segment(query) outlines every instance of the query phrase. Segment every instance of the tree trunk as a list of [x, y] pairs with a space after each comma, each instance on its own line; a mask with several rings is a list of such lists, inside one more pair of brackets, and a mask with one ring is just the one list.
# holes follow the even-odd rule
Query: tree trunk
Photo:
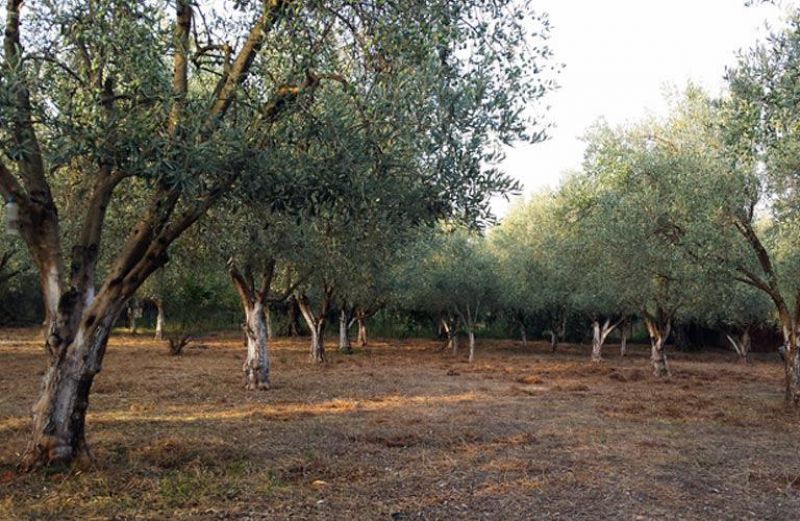
[[244, 329], [246, 338], [247, 356], [243, 366], [243, 371], [245, 375], [245, 387], [249, 390], [268, 390], [270, 386], [270, 362], [268, 348], [268, 341], [263, 303], [255, 301], [245, 309], [245, 320]]
[[602, 326], [601, 326], [599, 321], [595, 319], [592, 322], [593, 337], [591, 358], [593, 362], [602, 362], [602, 348], [608, 336], [616, 327], [618, 323], [614, 324], [611, 323], [611, 319], [606, 319]]
[[324, 363], [326, 360], [326, 356], [324, 346], [324, 338], [325, 320], [319, 320], [315, 327], [311, 328], [310, 360], [315, 363]]
[[527, 333], [524, 324], [520, 324], [520, 329], [521, 339], [523, 346], [527, 346]]
[[468, 331], [469, 347], [469, 363], [473, 363], [475, 356], [475, 338], [473, 328], [469, 327]]
[[553, 330], [550, 331], [550, 336], [551, 352], [555, 353], [557, 349], [558, 343], [558, 337], [557, 333]]
[[271, 341], [274, 337], [270, 306], [268, 304], [264, 306], [264, 310], [266, 329], [267, 339]]
[[137, 317], [137, 304], [132, 302], [129, 305], [128, 309], [129, 329], [129, 333], [133, 335], [137, 333], [137, 325], [136, 321]]
[[300, 336], [300, 333], [298, 325], [299, 316], [299, 307], [296, 299], [292, 298], [289, 303], [288, 309], [288, 313], [287, 336], [294, 337]]
[[601, 328], [600, 324], [598, 320], [592, 320], [592, 326], [593, 336], [591, 358], [592, 362], [602, 362], [602, 349], [601, 332]]
[[661, 324], [656, 323], [653, 319], [645, 318], [645, 322], [651, 339], [651, 361], [653, 368], [653, 374], [657, 377], [670, 377], [670, 371], [668, 366], [665, 345], [671, 330], [671, 320], [667, 319], [665, 323]]
[[155, 303], [157, 310], [157, 315], [155, 331], [155, 340], [162, 340], [163, 336], [164, 320], [165, 322], [163, 301], [160, 299], [155, 299]]
[[741, 363], [749, 363], [749, 358], [751, 346], [751, 340], [749, 332], [749, 328], [745, 328], [741, 335], [738, 338], [733, 336], [733, 334], [726, 334], [726, 337], [731, 344], [738, 356], [738, 361]]
[[[339, 331], [339, 351], [346, 354], [352, 354], [353, 352], [349, 336], [349, 329], [348, 327], [349, 323], [347, 313], [344, 309], [340, 310]], [[359, 330], [359, 337], [360, 335], [360, 328]]]
[[357, 318], [358, 334], [358, 342], [360, 347], [367, 347], [368, 343], [366, 322], [365, 318], [361, 317]]
[[[68, 335], [72, 340], [61, 340], [59, 335], [48, 340], [48, 344], [55, 348], [55, 356], [51, 357], [49, 366], [45, 373], [39, 398], [33, 408], [33, 424], [31, 440], [20, 465], [21, 469], [27, 471], [40, 466], [55, 464], [69, 464], [82, 453], [89, 454], [85, 436], [85, 421], [89, 400], [89, 395], [94, 376], [99, 372], [111, 329], [125, 301], [109, 306], [80, 321], [74, 335]], [[67, 333], [63, 328], [58, 333]]]
[[625, 357], [627, 353], [627, 347], [628, 335], [630, 327], [630, 323], [626, 321], [621, 329], [620, 354], [621, 357]]

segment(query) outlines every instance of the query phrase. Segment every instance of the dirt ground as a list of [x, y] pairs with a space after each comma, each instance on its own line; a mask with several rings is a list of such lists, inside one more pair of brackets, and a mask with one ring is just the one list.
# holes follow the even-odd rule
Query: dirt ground
[[379, 342], [350, 356], [330, 352], [328, 364], [313, 367], [306, 360], [306, 341], [281, 339], [273, 343], [273, 390], [245, 392], [241, 371], [244, 351], [237, 335], [212, 337], [180, 358], [169, 357], [165, 347], [143, 336], [115, 336], [94, 386], [87, 428], [95, 462], [75, 469], [18, 475], [14, 467], [26, 443], [28, 416], [44, 365], [44, 354], [34, 331], [0, 331], [0, 519], [335, 519], [358, 520], [465, 519], [618, 519], [635, 520], [800, 519], [800, 416], [782, 405], [782, 368], [775, 355], [765, 355], [746, 367], [728, 353], [672, 354], [673, 378], [661, 381], [650, 379], [646, 347], [636, 345], [629, 356], [620, 360], [613, 344], [606, 347], [606, 363], [591, 365], [588, 346], [566, 346], [552, 355], [545, 344], [487, 341], [478, 343], [477, 362], [471, 365], [427, 341]]

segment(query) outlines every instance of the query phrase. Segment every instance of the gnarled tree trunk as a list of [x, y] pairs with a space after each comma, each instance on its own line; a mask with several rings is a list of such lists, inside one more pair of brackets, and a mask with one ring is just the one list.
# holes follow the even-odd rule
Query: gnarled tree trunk
[[654, 318], [646, 316], [644, 320], [651, 340], [651, 361], [653, 368], [653, 374], [657, 377], [670, 377], [670, 372], [667, 361], [666, 348], [666, 342], [671, 331], [671, 318], [660, 322]]
[[324, 345], [324, 333], [326, 325], [327, 317], [332, 302], [333, 290], [333, 286], [325, 284], [323, 290], [321, 301], [319, 314], [315, 315], [308, 298], [305, 293], [298, 294], [296, 299], [301, 313], [304, 318], [311, 333], [310, 356], [310, 360], [314, 363], [322, 363], [326, 361]]
[[231, 258], [229, 265], [231, 279], [239, 295], [245, 316], [245, 320], [242, 327], [245, 334], [246, 358], [243, 364], [243, 370], [245, 377], [245, 388], [249, 390], [268, 390], [270, 386], [270, 365], [266, 319], [265, 314], [266, 303], [274, 273], [275, 261], [271, 259], [267, 260], [263, 266], [261, 284], [256, 289], [254, 273], [249, 265], [243, 274], [238, 269]]

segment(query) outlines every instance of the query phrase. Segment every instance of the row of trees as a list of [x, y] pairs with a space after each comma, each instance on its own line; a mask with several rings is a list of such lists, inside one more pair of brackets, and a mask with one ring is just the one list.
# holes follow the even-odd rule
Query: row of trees
[[[322, 332], [335, 293], [346, 314], [365, 317], [369, 299], [354, 297], [371, 285], [342, 283], [340, 252], [359, 250], [373, 263], [399, 245], [404, 230], [447, 218], [476, 223], [488, 215], [488, 197], [516, 187], [497, 167], [504, 145], [514, 140], [539, 141], [544, 130], [530, 104], [550, 90], [547, 19], [521, 0], [448, 2], [240, 0], [229, 4], [153, 0], [37, 1], [9, 0], [6, 5], [0, 83], [0, 191], [10, 212], [18, 213], [17, 227], [38, 277], [45, 314], [45, 350], [49, 356], [41, 393], [33, 409], [32, 436], [21, 466], [26, 469], [73, 460], [85, 450], [85, 420], [93, 378], [101, 369], [110, 331], [137, 292], [163, 302], [175, 296], [173, 282], [185, 279], [182, 271], [154, 276], [172, 257], [196, 271], [206, 269], [195, 261], [224, 254], [246, 317], [248, 387], [269, 386], [264, 305], [292, 293], [314, 335], [312, 357], [323, 361]], [[346, 260], [366, 266], [356, 255]]]

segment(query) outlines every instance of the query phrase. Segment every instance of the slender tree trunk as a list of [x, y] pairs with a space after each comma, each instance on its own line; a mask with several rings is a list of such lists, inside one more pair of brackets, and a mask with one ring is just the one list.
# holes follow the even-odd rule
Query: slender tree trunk
[[551, 330], [550, 333], [550, 338], [551, 352], [555, 353], [557, 349], [558, 343], [558, 336], [555, 330]]
[[272, 320], [270, 307], [268, 304], [264, 306], [264, 310], [266, 329], [267, 339], [271, 341], [274, 337]]
[[469, 349], [469, 363], [473, 363], [475, 358], [475, 339], [473, 327], [469, 325], [468, 329]]
[[327, 296], [322, 306], [323, 310], [318, 318], [316, 317], [305, 295], [297, 299], [300, 311], [311, 333], [310, 356], [311, 363], [324, 363], [326, 360], [324, 345], [324, 335], [328, 305]]
[[602, 349], [601, 332], [601, 328], [600, 324], [598, 320], [592, 320], [592, 326], [593, 336], [592, 345], [591, 360], [594, 362], [602, 362]]
[[520, 329], [521, 339], [523, 346], [527, 346], [527, 334], [526, 329], [524, 324], [520, 324]]
[[367, 347], [368, 343], [367, 331], [366, 320], [362, 317], [357, 318], [358, 334], [358, 342], [360, 347]]
[[245, 387], [249, 390], [268, 390], [270, 386], [270, 363], [263, 302], [256, 301], [245, 309], [245, 319], [244, 330], [246, 338], [247, 355], [243, 367], [245, 378]]
[[349, 336], [349, 329], [348, 327], [349, 323], [347, 313], [344, 309], [340, 310], [339, 331], [339, 350], [343, 353], [348, 354], [352, 354], [353, 352]]
[[287, 336], [294, 337], [300, 337], [299, 318], [300, 313], [299, 306], [295, 298], [292, 298], [289, 303], [288, 310], [288, 315]]
[[165, 320], [164, 313], [164, 308], [162, 299], [155, 299], [155, 303], [157, 310], [157, 314], [155, 332], [155, 340], [162, 340]]
[[630, 327], [630, 323], [626, 321], [621, 329], [620, 354], [621, 357], [625, 357], [627, 353], [627, 344], [629, 331]]
[[136, 321], [137, 317], [137, 309], [138, 303], [131, 302], [128, 307], [129, 329], [129, 333], [133, 335], [137, 333], [137, 325]]

